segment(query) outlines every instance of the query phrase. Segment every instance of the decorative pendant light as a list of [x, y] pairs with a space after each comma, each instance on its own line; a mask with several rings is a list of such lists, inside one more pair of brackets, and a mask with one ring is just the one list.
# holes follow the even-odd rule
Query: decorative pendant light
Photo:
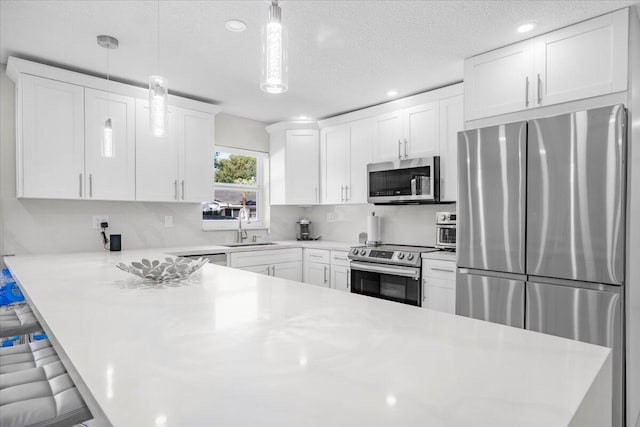
[[149, 76], [149, 111], [150, 115], [149, 120], [150, 129], [153, 135], [159, 137], [165, 136], [168, 123], [168, 80], [159, 75], [160, 51], [160, 0], [157, 1], [157, 54], [156, 75]]
[[263, 30], [263, 46], [262, 55], [263, 63], [260, 88], [264, 91], [270, 93], [285, 93], [288, 89], [288, 76], [286, 50], [286, 35], [281, 20], [281, 9], [278, 5], [278, 0], [273, 0], [269, 9], [269, 16], [268, 21]]
[[[113, 138], [112, 119], [110, 115], [110, 108], [108, 102], [107, 107], [107, 116], [104, 123], [101, 152], [102, 157], [109, 158], [113, 158], [114, 156]], [[110, 64], [109, 51], [112, 49], [117, 49], [119, 44], [117, 39], [111, 36], [105, 35], [100, 35], [96, 37], [99, 45], [107, 50], [107, 85], [110, 80], [109, 66]]]

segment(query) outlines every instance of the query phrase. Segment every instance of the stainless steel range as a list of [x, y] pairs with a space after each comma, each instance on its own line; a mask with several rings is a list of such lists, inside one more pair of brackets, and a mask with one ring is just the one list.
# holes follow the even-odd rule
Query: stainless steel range
[[434, 247], [429, 247], [394, 245], [382, 245], [375, 247], [360, 246], [351, 248], [349, 256], [351, 260], [351, 292], [412, 305], [420, 306], [422, 301], [421, 270], [421, 253], [439, 251]]

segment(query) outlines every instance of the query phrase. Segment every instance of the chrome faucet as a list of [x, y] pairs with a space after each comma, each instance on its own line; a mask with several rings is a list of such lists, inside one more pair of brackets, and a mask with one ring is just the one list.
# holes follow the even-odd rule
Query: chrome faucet
[[238, 216], [238, 224], [237, 239], [237, 243], [243, 243], [248, 237], [247, 231], [242, 229], [242, 225], [243, 215], [247, 221], [247, 224], [250, 224], [250, 219], [247, 208], [245, 207], [244, 207], [240, 209]]

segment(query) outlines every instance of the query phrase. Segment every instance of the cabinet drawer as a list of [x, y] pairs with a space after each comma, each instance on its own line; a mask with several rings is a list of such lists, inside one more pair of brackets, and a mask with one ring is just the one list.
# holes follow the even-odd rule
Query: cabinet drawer
[[348, 252], [344, 251], [331, 251], [331, 264], [337, 266], [341, 266], [348, 267], [349, 265]]
[[298, 248], [292, 248], [290, 249], [260, 250], [256, 251], [236, 252], [230, 254], [229, 258], [231, 267], [241, 267], [291, 262], [302, 261], [302, 249]]
[[310, 249], [304, 248], [304, 258], [305, 262], [309, 262], [329, 264], [330, 262], [330, 250], [314, 249]]
[[425, 259], [423, 262], [423, 276], [426, 277], [439, 278], [455, 282], [456, 267], [455, 262], [450, 261], [434, 260]]
[[437, 278], [425, 276], [423, 279], [423, 283], [425, 286], [429, 286], [442, 288], [451, 289], [455, 290], [455, 280], [450, 280], [441, 278]]

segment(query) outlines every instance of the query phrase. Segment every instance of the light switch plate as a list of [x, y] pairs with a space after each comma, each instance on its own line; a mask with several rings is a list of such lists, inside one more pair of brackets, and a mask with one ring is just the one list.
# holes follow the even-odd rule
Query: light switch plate
[[173, 227], [173, 216], [165, 216], [164, 219], [164, 223], [165, 227]]
[[104, 222], [109, 222], [109, 216], [107, 215], [94, 215], [92, 218], [92, 229], [97, 229], [97, 230], [101, 229], [100, 223]]

